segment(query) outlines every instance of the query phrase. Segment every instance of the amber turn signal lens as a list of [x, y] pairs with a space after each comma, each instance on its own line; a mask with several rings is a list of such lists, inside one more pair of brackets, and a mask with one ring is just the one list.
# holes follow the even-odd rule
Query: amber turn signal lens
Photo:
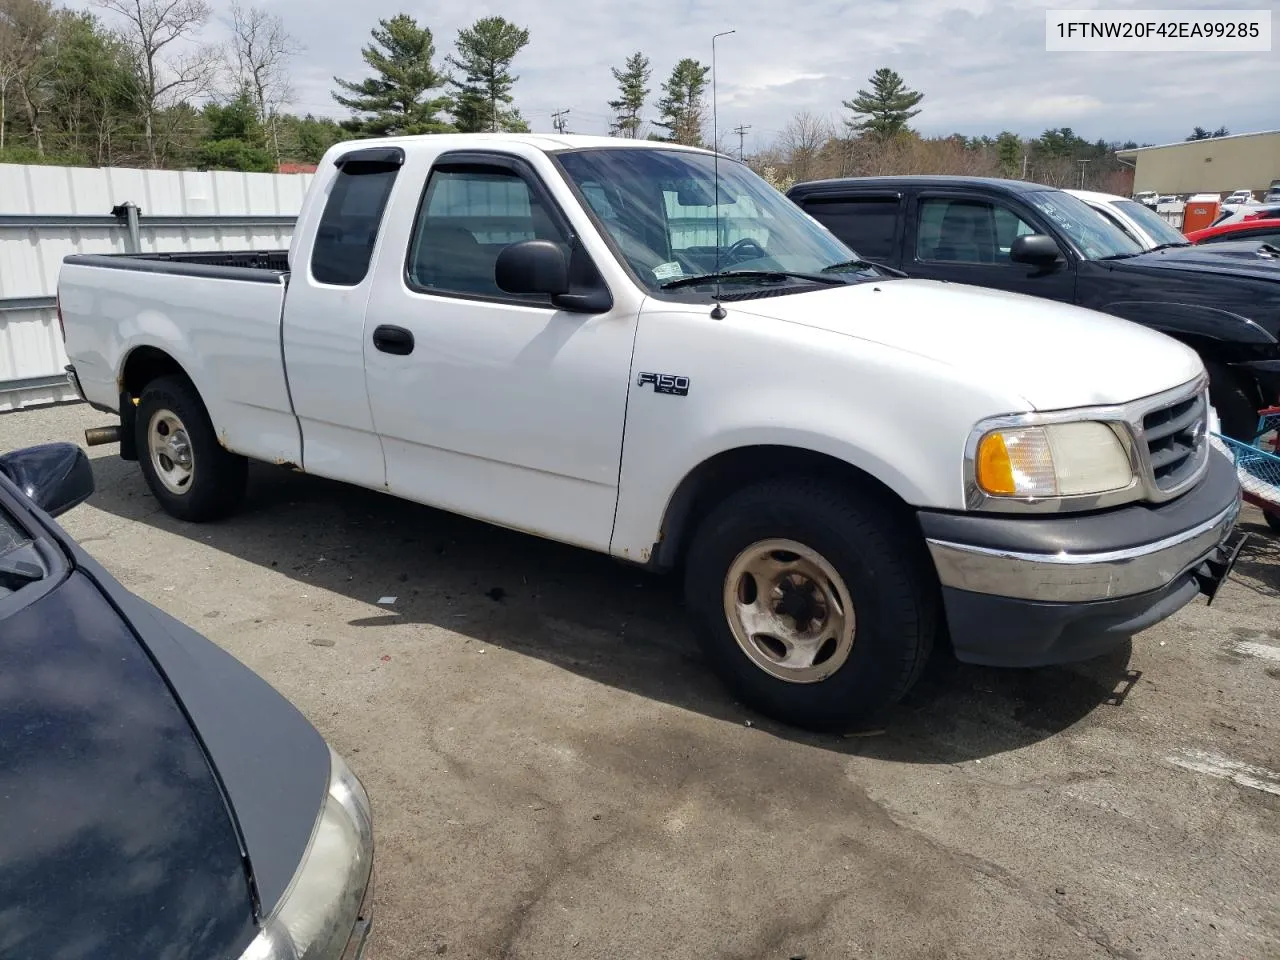
[[982, 438], [978, 449], [976, 461], [976, 480], [980, 487], [990, 495], [1015, 495], [1016, 487], [1012, 464], [1003, 435], [999, 432], [993, 432]]

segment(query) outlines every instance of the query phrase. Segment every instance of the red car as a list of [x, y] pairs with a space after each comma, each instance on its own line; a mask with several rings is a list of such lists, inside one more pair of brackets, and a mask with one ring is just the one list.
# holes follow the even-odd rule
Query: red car
[[1280, 218], [1245, 220], [1213, 226], [1187, 233], [1185, 238], [1193, 244], [1203, 244], [1227, 241], [1254, 240], [1280, 246]]

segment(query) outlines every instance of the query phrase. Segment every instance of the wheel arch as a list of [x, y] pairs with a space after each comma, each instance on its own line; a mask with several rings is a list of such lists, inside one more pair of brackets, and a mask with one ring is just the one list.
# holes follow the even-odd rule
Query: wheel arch
[[119, 395], [119, 411], [121, 422], [120, 457], [125, 460], [136, 461], [138, 457], [135, 433], [136, 404], [147, 384], [163, 376], [178, 375], [195, 384], [190, 375], [180, 362], [164, 349], [148, 344], [140, 344], [131, 348], [124, 357], [117, 380]]
[[782, 444], [755, 444], [728, 449], [710, 456], [684, 475], [669, 499], [662, 518], [658, 542], [654, 545], [648, 567], [664, 571], [679, 566], [693, 533], [701, 520], [714, 505], [742, 489], [763, 481], [788, 478], [829, 480], [847, 486], [865, 496], [874, 498], [909, 523], [916, 523], [911, 508], [891, 487], [867, 471], [836, 456], [807, 448]]

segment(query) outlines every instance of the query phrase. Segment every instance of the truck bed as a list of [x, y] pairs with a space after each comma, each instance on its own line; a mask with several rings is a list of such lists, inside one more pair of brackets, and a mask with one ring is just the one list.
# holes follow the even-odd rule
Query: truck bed
[[137, 372], [157, 363], [178, 368], [196, 387], [227, 449], [265, 460], [300, 462], [300, 439], [284, 373], [281, 322], [289, 274], [286, 250], [265, 251], [80, 255], [66, 256], [59, 277], [58, 291], [69, 360], [73, 364], [86, 399], [104, 409], [118, 409], [122, 393], [133, 392]]
[[288, 249], [250, 251], [217, 251], [127, 254], [81, 254], [66, 256], [64, 263], [97, 267], [209, 278], [276, 283], [289, 273]]

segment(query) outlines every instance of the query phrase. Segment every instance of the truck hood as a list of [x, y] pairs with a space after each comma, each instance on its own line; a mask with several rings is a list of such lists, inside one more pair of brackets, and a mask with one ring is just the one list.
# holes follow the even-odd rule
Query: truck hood
[[923, 279], [895, 279], [727, 304], [729, 310], [830, 331], [903, 350], [967, 371], [984, 386], [1012, 390], [1037, 410], [1126, 402], [1176, 387], [1200, 375], [1204, 366], [1195, 352], [1170, 337], [1107, 314], [1024, 295]]
[[1280, 259], [1268, 253], [1266, 245], [1257, 240], [1242, 240], [1149, 251], [1119, 260], [1106, 262], [1114, 271], [1122, 273], [1132, 270], [1155, 269], [1215, 274], [1221, 276], [1231, 276], [1280, 282]]

